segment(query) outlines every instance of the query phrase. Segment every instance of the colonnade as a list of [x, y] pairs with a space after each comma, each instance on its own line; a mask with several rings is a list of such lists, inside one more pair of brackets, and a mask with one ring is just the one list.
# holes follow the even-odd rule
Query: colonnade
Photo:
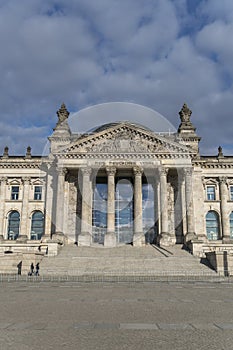
[[[91, 167], [84, 167], [80, 169], [82, 176], [82, 208], [81, 229], [78, 235], [78, 244], [83, 245], [90, 246], [92, 242], [92, 202], [93, 198], [92, 171]], [[168, 204], [168, 199], [167, 176], [169, 168], [164, 167], [160, 167], [154, 170], [154, 179], [156, 184], [155, 198], [157, 207], [159, 208], [160, 232], [160, 237], [170, 237], [170, 243], [176, 243], [175, 232], [172, 237], [169, 231]], [[145, 237], [143, 231], [143, 223], [142, 219], [143, 215], [142, 200], [142, 184], [143, 168], [139, 166], [133, 166], [132, 170], [134, 178], [134, 224], [133, 245], [138, 246], [145, 244]], [[107, 228], [105, 236], [104, 245], [109, 246], [116, 246], [115, 221], [115, 180], [117, 168], [113, 166], [107, 166], [105, 170], [107, 177], [108, 190], [107, 191]], [[183, 174], [185, 196], [184, 200], [186, 204], [186, 227], [182, 232], [190, 237], [195, 236], [194, 220], [192, 186], [192, 173], [191, 169], [184, 169]], [[60, 169], [57, 176], [57, 188], [56, 211], [56, 232], [63, 232], [64, 192], [64, 187], [66, 170]]]

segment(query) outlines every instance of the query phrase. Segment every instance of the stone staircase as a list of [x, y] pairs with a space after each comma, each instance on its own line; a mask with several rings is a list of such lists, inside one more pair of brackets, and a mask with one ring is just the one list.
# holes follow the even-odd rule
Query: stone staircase
[[216, 272], [206, 265], [200, 262], [200, 258], [195, 257], [185, 250], [183, 250], [181, 245], [178, 245], [164, 249], [159, 247], [150, 245], [138, 248], [130, 245], [126, 245], [114, 248], [104, 248], [103, 246], [89, 247], [79, 247], [73, 244], [64, 246], [56, 257], [44, 257], [40, 264], [40, 274], [44, 276], [83, 276], [87, 275], [98, 276], [102, 275], [117, 276], [208, 276], [216, 276]]

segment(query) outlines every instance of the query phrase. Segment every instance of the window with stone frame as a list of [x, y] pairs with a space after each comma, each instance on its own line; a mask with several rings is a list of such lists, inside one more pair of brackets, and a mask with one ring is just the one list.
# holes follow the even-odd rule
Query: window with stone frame
[[206, 194], [207, 200], [214, 201], [212, 200], [216, 200], [216, 195], [215, 186], [207, 186], [206, 189]]
[[233, 239], [233, 212], [231, 212], [229, 217], [230, 225], [230, 238]]
[[233, 201], [233, 186], [230, 186], [230, 200]]
[[34, 186], [34, 200], [42, 200], [42, 186]]
[[11, 200], [18, 200], [19, 198], [19, 186], [12, 186], [11, 189]]
[[206, 214], [206, 232], [208, 240], [218, 240], [220, 236], [219, 216], [218, 213], [212, 210]]

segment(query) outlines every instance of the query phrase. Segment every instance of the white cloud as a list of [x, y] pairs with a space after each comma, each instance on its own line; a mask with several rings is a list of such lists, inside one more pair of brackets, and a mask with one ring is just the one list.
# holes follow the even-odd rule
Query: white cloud
[[[62, 101], [66, 102], [68, 109], [74, 111], [97, 103], [113, 101], [127, 101], [145, 105], [156, 110], [169, 118], [174, 125], [179, 125], [178, 112], [184, 101], [193, 109], [193, 122], [199, 127], [198, 132], [204, 138], [203, 149], [213, 149], [215, 143], [231, 143], [230, 129], [232, 104], [231, 97], [233, 48], [229, 43], [233, 33], [231, 17], [233, 12], [232, 1], [223, 0], [197, 1], [196, 7], [191, 7], [189, 0], [144, 0], [100, 0], [96, 1], [88, 0], [35, 0], [10, 0], [0, 2], [0, 41], [1, 53], [0, 57], [1, 119], [3, 134], [1, 138], [2, 147], [7, 143], [13, 147], [15, 152], [24, 152], [25, 148], [23, 141], [31, 135], [26, 132], [31, 129], [38, 135], [30, 140], [34, 150], [43, 148], [45, 134], [49, 136], [56, 121], [56, 112]], [[218, 126], [219, 113], [225, 121], [220, 131]], [[8, 128], [9, 120], [14, 120], [15, 128]], [[208, 133], [209, 120], [212, 126], [212, 137]]]

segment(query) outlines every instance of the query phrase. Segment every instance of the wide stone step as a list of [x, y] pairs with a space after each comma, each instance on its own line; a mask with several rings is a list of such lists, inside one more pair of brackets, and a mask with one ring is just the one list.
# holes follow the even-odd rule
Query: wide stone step
[[192, 275], [215, 274], [215, 272], [206, 266], [200, 263], [200, 260], [181, 248], [181, 246], [177, 246], [167, 249], [163, 249], [158, 247], [152, 246], [137, 248], [130, 246], [122, 246], [117, 248], [89, 247], [78, 247], [73, 245], [69, 245], [62, 248], [58, 256], [54, 257], [45, 257], [41, 263], [41, 274], [48, 275], [68, 275], [72, 276], [91, 275], [161, 275], [176, 275]]

